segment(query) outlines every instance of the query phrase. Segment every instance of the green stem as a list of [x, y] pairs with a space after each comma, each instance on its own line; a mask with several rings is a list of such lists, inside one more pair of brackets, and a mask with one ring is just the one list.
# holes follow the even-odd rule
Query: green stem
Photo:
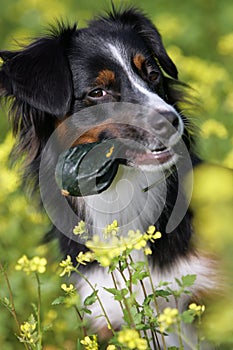
[[[114, 334], [115, 332], [110, 320], [106, 312], [102, 302], [98, 295], [98, 293], [97, 292], [96, 297], [102, 310], [105, 317], [107, 321], [108, 325], [113, 333]], [[81, 273], [78, 269], [79, 264], [75, 269], [76, 273], [78, 273], [80, 277], [82, 277], [88, 285], [89, 285], [93, 292], [97, 291], [96, 290], [94, 287], [89, 281], [84, 274]]]
[[201, 315], [198, 315], [198, 319], [197, 334], [197, 350], [200, 350], [201, 348], [201, 344], [200, 333], [201, 319]]
[[[132, 290], [132, 275], [129, 264], [127, 258], [127, 257], [126, 255], [125, 260], [126, 263], [129, 276], [129, 291], [132, 296], [133, 291]], [[131, 259], [131, 262], [133, 262], [132, 258], [129, 254], [129, 258]]]
[[182, 331], [178, 329], [176, 333], [181, 340], [182, 342], [182, 347], [178, 348], [181, 350], [185, 349], [184, 348], [183, 343], [184, 340], [185, 342], [190, 349], [191, 350], [197, 350], [196, 346], [195, 346], [180, 332]]
[[37, 284], [38, 303], [37, 306], [37, 313], [38, 337], [38, 347], [37, 345], [38, 350], [42, 350], [42, 338], [41, 321], [41, 285], [38, 273], [35, 273]]
[[[131, 326], [135, 328], [135, 326], [133, 318], [130, 310], [128, 306], [127, 300], [126, 300], [123, 295], [122, 298], [124, 300], [124, 304], [130, 319], [131, 325]], [[127, 260], [127, 256], [125, 256], [126, 263], [128, 272], [129, 273], [130, 283], [128, 290], [131, 296], [133, 292], [132, 287], [132, 280], [130, 268]], [[118, 270], [122, 277], [125, 283], [126, 286], [127, 280], [124, 275], [122, 271], [120, 270], [120, 266]], [[144, 330], [143, 330], [145, 338], [146, 338], [148, 342], [149, 344], [149, 338], [148, 340], [147, 332]], [[138, 305], [138, 304], [135, 299], [135, 303], [137, 308], [138, 314], [140, 311]], [[117, 285], [114, 277], [114, 285], [117, 290]], [[120, 302], [123, 311], [124, 311], [122, 303]], [[130, 255], [129, 256], [132, 263], [132, 259]]]
[[[118, 288], [116, 280], [113, 272], [111, 272], [111, 276], [114, 284], [115, 289], [118, 290]], [[119, 300], [120, 308], [121, 306], [122, 311], [124, 311], [122, 302]]]
[[[14, 299], [12, 290], [10, 282], [6, 272], [2, 264], [0, 262], [0, 270], [3, 275], [6, 282], [7, 287], [9, 294], [9, 296], [11, 307], [9, 310], [13, 317], [15, 321], [17, 328], [19, 335], [21, 331], [20, 328], [20, 323], [18, 319], [14, 302]], [[26, 350], [31, 350], [31, 346], [30, 348], [27, 343], [23, 343], [25, 347]]]
[[[150, 283], [152, 290], [153, 298], [157, 315], [158, 317], [160, 313], [160, 312], [157, 300], [156, 293], [151, 275], [148, 260], [146, 256], [145, 262], [147, 271], [149, 278]], [[166, 350], [167, 348], [164, 336], [161, 332], [161, 337], [163, 348], [163, 350]], [[157, 335], [156, 333], [156, 338], [158, 345], [159, 349], [161, 349], [158, 339]]]
[[[131, 325], [131, 327], [135, 328], [135, 325], [133, 317], [131, 312], [127, 301], [123, 294], [122, 297], [122, 298], [124, 302], [125, 307], [129, 317]], [[128, 263], [126, 254], [125, 256], [124, 256], [127, 267], [128, 272], [129, 274], [129, 278], [130, 282], [128, 290], [129, 290], [130, 295], [132, 295], [132, 285], [131, 278], [132, 280], [131, 273]], [[121, 272], [120, 265], [118, 270], [122, 277], [124, 281], [126, 286], [127, 286], [127, 282], [128, 282], [123, 272], [122, 270]]]
[[87, 336], [87, 332], [86, 328], [83, 324], [83, 321], [84, 319], [79, 310], [77, 306], [75, 304], [74, 308], [76, 312], [76, 313], [78, 316], [79, 321], [82, 323], [82, 327], [80, 327], [83, 333], [83, 337]]
[[[181, 322], [179, 318], [178, 317], [177, 323], [177, 327], [178, 331], [177, 332], [179, 340], [180, 348], [180, 350], [184, 350], [183, 339], [182, 340], [181, 329]], [[178, 304], [178, 300], [175, 296], [175, 301], [176, 309], [179, 310]]]
[[[152, 339], [153, 344], [155, 349], [156, 349], [156, 342], [159, 348], [159, 350], [161, 349], [158, 341], [157, 336], [153, 331], [151, 331]], [[142, 280], [139, 281], [143, 292], [144, 298], [145, 300], [147, 296], [147, 294], [146, 289]], [[149, 345], [149, 341], [148, 337], [147, 332], [148, 331], [144, 330], [144, 334], [148, 342]], [[132, 257], [130, 254], [129, 257], [132, 264], [134, 262]]]

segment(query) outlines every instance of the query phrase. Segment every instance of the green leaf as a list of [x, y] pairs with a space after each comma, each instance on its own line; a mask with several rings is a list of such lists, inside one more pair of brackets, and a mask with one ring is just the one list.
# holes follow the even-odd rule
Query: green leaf
[[123, 316], [124, 314], [123, 319], [124, 320], [126, 324], [130, 325], [131, 323], [131, 319], [129, 313], [127, 309], [124, 309], [123, 312]]
[[130, 264], [131, 267], [135, 270], [140, 271], [145, 270], [145, 263], [144, 261], [140, 261], [136, 262], [132, 261]]
[[192, 274], [189, 274], [185, 276], [182, 276], [182, 282], [184, 289], [185, 287], [189, 287], [193, 286], [194, 283], [196, 279], [196, 275], [194, 274], [190, 275]]
[[129, 292], [128, 289], [124, 288], [120, 290], [118, 290], [114, 288], [104, 288], [105, 290], [114, 295], [114, 299], [118, 301], [121, 301], [128, 293]]
[[85, 306], [89, 306], [93, 304], [94, 304], [97, 299], [97, 296], [98, 290], [96, 290], [84, 300], [84, 304]]
[[175, 280], [179, 287], [182, 288], [183, 286], [181, 281], [177, 278], [175, 278]]
[[86, 308], [83, 308], [80, 310], [87, 314], [92, 314], [92, 311]]
[[65, 302], [66, 297], [62, 296], [61, 296], [57, 298], [52, 302], [51, 306], [52, 305], [58, 305], [66, 303]]
[[28, 322], [33, 325], [33, 324], [37, 323], [36, 322], [35, 318], [33, 314], [31, 314], [28, 319]]
[[155, 295], [151, 294], [147, 296], [146, 297], [143, 302], [143, 305], [149, 305], [149, 304], [152, 300], [153, 302], [154, 296]]
[[0, 302], [1, 302], [3, 306], [10, 310], [12, 310], [12, 305], [7, 297], [3, 297], [5, 298], [0, 298]]
[[123, 297], [125, 297], [128, 293], [128, 289], [125, 288], [123, 289], [117, 292], [120, 292], [116, 295], [115, 295], [114, 299], [118, 301], [122, 301]]
[[169, 296], [173, 295], [172, 294], [169, 290], [165, 290], [161, 289], [162, 290], [156, 290], [155, 294], [157, 298], [158, 297], [161, 297], [165, 299], [167, 300], [165, 301], [169, 301], [168, 295]]
[[114, 295], [116, 295], [120, 292], [115, 288], [108, 288], [104, 287], [105, 290]]
[[140, 272], [135, 272], [132, 276], [132, 282], [133, 284], [137, 284], [138, 282], [138, 281], [142, 280], [147, 277], [148, 277], [148, 273], [146, 271], [142, 271]]
[[142, 316], [140, 312], [139, 312], [137, 307], [136, 306], [132, 306], [131, 308], [130, 306], [130, 312], [133, 318], [134, 322], [136, 325], [141, 323], [142, 319]]
[[184, 311], [181, 315], [181, 320], [185, 323], [189, 324], [193, 322], [195, 317], [194, 316], [190, 311], [192, 310], [188, 310]]
[[41, 331], [46, 332], [52, 329], [53, 328], [53, 324], [52, 323], [48, 323], [50, 324], [45, 324], [47, 325], [43, 326], [43, 330]]
[[37, 315], [38, 311], [38, 307], [35, 303], [31, 303], [31, 305], [33, 309], [35, 314]]
[[158, 285], [158, 287], [166, 287], [170, 285], [172, 283], [170, 282], [160, 281]]
[[143, 307], [143, 311], [144, 315], [151, 318], [153, 316], [154, 312], [151, 306], [145, 304]]

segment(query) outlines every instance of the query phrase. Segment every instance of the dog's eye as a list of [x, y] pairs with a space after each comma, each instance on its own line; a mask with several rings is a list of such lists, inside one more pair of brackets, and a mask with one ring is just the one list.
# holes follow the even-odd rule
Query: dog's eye
[[151, 71], [150, 73], [149, 71], [148, 77], [150, 81], [155, 81], [159, 78], [160, 74], [158, 71]]
[[97, 88], [93, 90], [88, 93], [88, 97], [89, 97], [97, 99], [105, 96], [107, 93], [106, 91], [100, 88]]

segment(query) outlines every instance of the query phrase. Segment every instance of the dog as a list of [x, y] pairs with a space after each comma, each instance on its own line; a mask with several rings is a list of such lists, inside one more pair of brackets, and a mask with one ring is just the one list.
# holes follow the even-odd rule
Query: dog
[[[193, 134], [192, 121], [181, 112], [180, 103], [185, 100], [184, 85], [178, 79], [178, 71], [165, 49], [160, 34], [148, 17], [135, 7], [117, 11], [113, 9], [107, 14], [92, 20], [87, 28], [78, 29], [76, 24], [72, 26], [59, 22], [47, 35], [36, 39], [29, 45], [17, 51], [0, 51], [3, 62], [0, 71], [0, 95], [11, 103], [10, 114], [13, 132], [18, 140], [14, 151], [15, 157], [23, 157], [25, 161], [24, 182], [27, 188], [33, 182], [35, 188], [42, 187], [42, 199], [54, 225], [49, 235], [58, 236], [62, 252], [75, 258], [81, 251], [87, 251], [85, 244], [75, 241], [72, 231], [78, 219], [85, 221], [91, 234], [100, 234], [105, 226], [116, 220], [123, 232], [133, 229], [145, 232], [150, 224], [162, 233], [162, 237], [150, 246], [152, 250], [150, 261], [152, 277], [155, 287], [161, 281], [171, 282], [171, 287], [176, 288], [175, 279], [193, 273], [198, 276], [190, 294], [183, 297], [180, 307], [181, 312], [193, 301], [202, 302], [202, 297], [211, 293], [217, 284], [214, 261], [199, 252], [195, 246], [195, 235], [193, 231], [191, 210], [181, 184], [188, 172], [201, 161], [195, 153], [195, 142]], [[67, 148], [76, 148], [97, 143], [101, 144], [121, 139], [124, 149], [111, 180], [103, 191], [85, 195], [73, 196], [67, 191], [63, 197], [54, 179], [58, 153]], [[112, 287], [112, 283], [105, 269], [93, 262], [82, 269], [90, 281], [98, 286], [100, 298], [104, 301], [105, 308], [114, 327], [118, 330], [122, 324], [121, 310], [116, 307], [111, 296], [103, 287]], [[102, 335], [108, 327], [102, 318], [95, 319], [102, 312], [95, 303], [92, 310], [92, 327]], [[184, 326], [184, 332], [190, 343], [196, 341], [195, 326]], [[77, 285], [82, 298], [90, 294], [92, 290], [84, 283], [77, 281]], [[165, 337], [167, 346], [180, 346], [175, 333]], [[43, 156], [48, 143], [54, 133], [55, 157], [51, 149]], [[161, 310], [169, 304], [162, 298], [160, 304]], [[65, 201], [69, 204], [66, 216], [63, 208]], [[210, 345], [204, 344], [202, 349], [213, 349]], [[104, 179], [108, 183], [110, 171]], [[170, 300], [169, 305], [175, 307], [174, 301]], [[191, 348], [185, 343], [185, 349]], [[50, 175], [46, 177], [47, 170]]]

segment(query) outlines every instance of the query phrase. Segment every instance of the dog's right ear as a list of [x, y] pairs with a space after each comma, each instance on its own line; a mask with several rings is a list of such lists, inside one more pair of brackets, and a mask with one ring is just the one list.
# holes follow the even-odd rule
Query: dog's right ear
[[44, 112], [58, 116], [63, 116], [69, 111], [72, 97], [73, 86], [71, 73], [67, 53], [71, 39], [76, 27], [70, 28], [65, 28], [61, 26], [56, 32], [35, 41], [20, 51], [0, 51], [0, 56], [3, 61], [0, 71], [0, 96], [14, 97], [18, 101], [27, 103], [30, 106]]

